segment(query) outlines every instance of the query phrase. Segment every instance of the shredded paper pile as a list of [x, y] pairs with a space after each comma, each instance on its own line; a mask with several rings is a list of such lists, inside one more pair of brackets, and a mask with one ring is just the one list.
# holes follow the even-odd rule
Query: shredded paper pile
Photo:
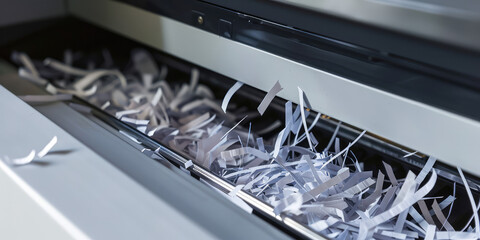
[[[285, 119], [280, 132], [271, 134], [273, 139], [265, 139], [251, 131], [247, 113], [253, 116], [263, 115], [275, 95], [283, 89], [278, 81], [265, 96], [255, 114], [242, 108], [231, 105], [227, 112], [230, 99], [243, 84], [238, 82], [233, 85], [222, 100], [215, 99], [211, 89], [199, 82], [199, 70], [192, 69], [190, 83], [180, 83], [176, 81], [166, 81], [168, 70], [165, 66], [159, 67], [148, 52], [139, 49], [132, 51], [130, 63], [124, 71], [117, 70], [108, 51], [104, 50], [102, 63], [97, 65], [92, 61], [87, 69], [74, 68], [77, 53], [66, 51], [63, 62], [48, 58], [43, 61], [32, 61], [25, 53], [14, 53], [12, 59], [20, 65], [19, 75], [44, 88], [54, 96], [23, 96], [26, 101], [66, 100], [72, 95], [83, 98], [119, 119], [167, 146], [190, 156], [194, 164], [201, 166], [235, 184], [237, 188], [229, 194], [233, 199], [240, 190], [248, 192], [272, 206], [276, 215], [286, 215], [306, 225], [323, 236], [334, 239], [477, 239], [480, 235], [478, 208], [469, 187], [466, 187], [473, 213], [464, 229], [454, 229], [448, 220], [455, 200], [455, 192], [445, 197], [426, 196], [436, 184], [437, 174], [434, 168], [435, 158], [431, 157], [418, 175], [410, 171], [406, 176], [397, 176], [386, 162], [380, 172], [363, 171], [362, 166], [350, 149], [366, 132], [362, 132], [346, 148], [340, 149], [338, 134], [339, 123], [327, 146], [320, 146], [312, 131], [322, 114], [312, 114], [310, 104], [304, 92], [298, 87], [298, 107], [288, 101], [285, 105]], [[460, 168], [459, 173], [465, 185], [469, 186]], [[314, 118], [311, 124], [306, 123], [309, 117]]]

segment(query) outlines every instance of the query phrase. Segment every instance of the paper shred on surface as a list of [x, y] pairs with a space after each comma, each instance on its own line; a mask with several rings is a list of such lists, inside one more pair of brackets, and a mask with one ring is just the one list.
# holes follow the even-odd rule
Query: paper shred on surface
[[[15, 165], [25, 165], [30, 163], [34, 160], [36, 151], [34, 150], [33, 150], [25, 157], [18, 158], [12, 159], [10, 159], [10, 162]], [[7, 158], [8, 160], [8, 157]]]
[[55, 135], [46, 145], [46, 146], [39, 151], [38, 150], [38, 154], [36, 150], [31, 150], [30, 152], [27, 156], [23, 157], [10, 159], [8, 156], [5, 156], [5, 160], [13, 165], [17, 165], [18, 166], [30, 164], [32, 162], [36, 159], [38, 159], [42, 158], [48, 154], [52, 148], [56, 145], [58, 139]]
[[192, 160], [188, 160], [184, 165], [184, 168], [187, 169], [193, 166], [193, 164]]

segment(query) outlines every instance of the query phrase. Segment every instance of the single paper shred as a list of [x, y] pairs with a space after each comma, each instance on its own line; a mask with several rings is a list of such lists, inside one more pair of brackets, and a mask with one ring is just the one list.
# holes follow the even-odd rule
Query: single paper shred
[[242, 82], [236, 82], [227, 92], [222, 102], [221, 108], [226, 114], [227, 106], [230, 100], [236, 91], [238, 91], [243, 84]]
[[187, 169], [191, 167], [192, 165], [193, 167], [193, 163], [192, 160], [187, 161], [184, 165], [184, 168]]
[[263, 99], [259, 105], [257, 109], [261, 116], [265, 112], [267, 108], [278, 92], [279, 92], [283, 89], [280, 84], [278, 80], [275, 84], [269, 91]]
[[34, 74], [30, 72], [24, 68], [19, 68], [18, 72], [19, 76], [32, 82], [38, 85], [46, 85], [48, 82], [48, 80], [42, 78], [37, 75]]
[[[313, 113], [308, 97], [302, 89], [298, 88], [298, 107], [289, 101], [285, 103], [284, 119], [277, 119], [260, 129], [255, 124], [256, 118], [264, 114], [274, 98], [282, 89], [279, 81], [268, 91], [256, 110], [232, 104], [226, 111], [233, 95], [244, 85], [238, 81], [230, 87], [222, 99], [215, 99], [215, 93], [200, 81], [200, 72], [196, 69], [191, 70], [189, 81], [172, 81], [167, 79], [168, 66], [158, 65], [151, 54], [141, 48], [131, 51], [131, 64], [119, 71], [108, 51], [102, 50], [102, 61], [94, 64], [105, 69], [78, 68], [71, 52], [66, 52], [64, 62], [48, 58], [40, 64], [23, 53], [11, 57], [20, 65], [19, 75], [44, 88], [54, 95], [44, 96], [21, 96], [26, 102], [44, 102], [69, 100], [72, 94], [82, 98], [162, 144], [191, 157], [180, 167], [185, 171], [199, 165], [236, 186], [230, 193], [219, 192], [225, 197], [249, 213], [254, 210], [239, 197], [246, 192], [272, 207], [275, 214], [280, 217], [287, 216], [328, 238], [335, 239], [475, 239], [480, 237], [478, 211], [480, 204], [476, 204], [467, 182], [460, 169], [458, 171], [467, 191], [473, 213], [463, 229], [454, 229], [455, 225], [450, 218], [456, 197], [456, 183], [453, 183], [453, 193], [442, 193], [446, 196], [429, 195], [437, 182], [436, 159], [431, 156], [418, 174], [411, 171], [402, 176], [397, 172], [394, 163], [385, 161], [374, 171], [365, 168], [354, 153], [356, 144], [366, 135], [367, 131], [359, 131], [353, 141], [344, 143], [338, 136], [343, 123], [339, 121], [325, 146], [315, 131], [315, 127], [322, 117], [321, 113]], [[56, 137], [37, 155], [34, 149], [28, 156], [11, 160], [14, 165], [27, 164], [45, 155], [56, 143]], [[165, 159], [157, 152], [145, 148], [144, 153], [156, 159]], [[119, 132], [137, 144], [142, 143], [125, 131]], [[78, 111], [86, 110], [76, 105], [70, 105]], [[402, 157], [407, 158], [418, 152], [410, 152]]]
[[448, 221], [448, 220], [444, 215], [437, 201], [435, 200], [434, 199], [432, 206], [433, 209], [437, 218], [442, 225], [439, 229], [443, 228], [444, 226], [447, 231], [455, 231]]
[[[17, 165], [25, 165], [30, 163], [34, 160], [36, 151], [34, 150], [33, 150], [25, 157], [12, 159], [10, 160], [12, 164]], [[7, 158], [8, 160], [8, 157]]]
[[25, 67], [33, 76], [38, 77], [40, 76], [34, 64], [28, 55], [24, 53], [20, 53], [14, 52], [12, 57], [15, 59], [18, 59]]
[[106, 101], [100, 108], [103, 110], [104, 110], [108, 107], [110, 106], [110, 101]]
[[426, 230], [425, 240], [433, 240], [435, 237], [435, 227], [436, 229], [435, 225], [428, 225], [427, 232]]
[[403, 156], [403, 158], [407, 158], [414, 155], [418, 153], [418, 151], [414, 151], [414, 152], [409, 153]]

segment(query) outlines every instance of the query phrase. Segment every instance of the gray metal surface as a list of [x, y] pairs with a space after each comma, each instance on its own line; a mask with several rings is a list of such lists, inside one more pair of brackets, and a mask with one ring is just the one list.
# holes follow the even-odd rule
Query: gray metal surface
[[475, 0], [458, 0], [454, 1], [442, 0], [344, 0], [340, 1], [334, 0], [276, 0], [305, 8], [376, 26], [407, 33], [426, 38], [463, 47], [470, 47], [480, 51], [480, 2]]
[[44, 210], [35, 200], [31, 198], [29, 194], [19, 187], [18, 183], [13, 180], [10, 175], [0, 169], [0, 213], [0, 238], [12, 240], [31, 239], [73, 239], [71, 235], [63, 229], [61, 225]]
[[[85, 236], [97, 239], [156, 239], [160, 238], [201, 239], [245, 239], [286, 239], [286, 235], [256, 217], [245, 212], [203, 184], [179, 171], [173, 171], [144, 155], [128, 143], [117, 137], [107, 130], [62, 103], [36, 105], [35, 108], [46, 116], [40, 114], [1, 87], [0, 94], [1, 98], [0, 153], [13, 157], [25, 155], [33, 148], [39, 148], [48, 141], [52, 135], [58, 135], [59, 142], [54, 150], [73, 150], [66, 155], [52, 155], [45, 158], [44, 164], [34, 164], [13, 168], [6, 165], [16, 175], [39, 194], [51, 207], [38, 204], [52, 216], [60, 215], [64, 218], [53, 218], [64, 228], [68, 226], [73, 237], [80, 238]], [[0, 83], [18, 94], [33, 94], [43, 92], [13, 74], [0, 76]]]
[[267, 92], [278, 79], [285, 89], [278, 96], [298, 103], [297, 85], [304, 90], [312, 103], [313, 109], [405, 146], [436, 157], [453, 166], [459, 166], [476, 175], [480, 176], [480, 165], [476, 163], [480, 132], [480, 123], [458, 115], [370, 87], [355, 82], [236, 42], [234, 42], [164, 17], [159, 16], [115, 1], [69, 0], [69, 9], [73, 14], [88, 21], [204, 67], [238, 80]]

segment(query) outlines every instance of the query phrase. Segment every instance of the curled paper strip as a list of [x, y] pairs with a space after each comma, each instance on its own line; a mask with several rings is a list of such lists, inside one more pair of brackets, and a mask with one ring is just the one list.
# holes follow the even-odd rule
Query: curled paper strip
[[52, 148], [54, 147], [57, 142], [57, 138], [55, 135], [44, 148], [40, 150], [37, 155], [35, 150], [33, 150], [25, 157], [10, 159], [7, 156], [6, 159], [8, 161], [14, 165], [25, 165], [30, 163], [34, 161], [35, 157], [42, 158], [49, 153]]
[[36, 152], [34, 151], [36, 150], [32, 150], [26, 157], [12, 159], [10, 160], [12, 164], [17, 165], [25, 165], [30, 163], [34, 160]]
[[243, 83], [241, 82], [236, 82], [228, 91], [225, 96], [222, 102], [221, 109], [226, 113], [227, 106], [234, 93], [239, 90], [242, 85], [243, 87]]

